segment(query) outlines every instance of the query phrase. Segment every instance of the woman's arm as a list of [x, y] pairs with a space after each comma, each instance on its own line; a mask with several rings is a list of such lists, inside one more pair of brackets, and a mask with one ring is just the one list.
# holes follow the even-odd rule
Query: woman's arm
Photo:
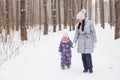
[[97, 42], [96, 33], [94, 26], [94, 25], [91, 21], [90, 27], [90, 31], [91, 31], [94, 43], [96, 43]]
[[77, 28], [77, 24], [76, 26], [75, 33], [73, 41], [75, 43], [77, 43], [77, 41], [79, 37], [79, 32]]

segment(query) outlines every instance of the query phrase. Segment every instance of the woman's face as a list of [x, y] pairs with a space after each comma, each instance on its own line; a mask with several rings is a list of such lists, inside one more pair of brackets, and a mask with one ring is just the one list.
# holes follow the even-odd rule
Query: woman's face
[[83, 19], [77, 19], [78, 24], [79, 23], [82, 23]]

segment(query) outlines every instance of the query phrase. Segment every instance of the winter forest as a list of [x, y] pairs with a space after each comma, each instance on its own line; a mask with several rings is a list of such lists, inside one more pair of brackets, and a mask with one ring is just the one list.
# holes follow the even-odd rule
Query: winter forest
[[[4, 76], [0, 76], [1, 80], [17, 80], [17, 77], [9, 77], [12, 75], [9, 75], [12, 69], [10, 67], [17, 66], [17, 67], [13, 72], [13, 74], [17, 74], [15, 72], [19, 70], [17, 64], [22, 66], [22, 69], [24, 64], [26, 73], [24, 76], [20, 74], [25, 73], [21, 71], [17, 76], [21, 75], [21, 79], [22, 80], [38, 80], [42, 79], [44, 80], [48, 80], [49, 78], [42, 77], [39, 78], [40, 73], [42, 69], [38, 70], [38, 66], [36, 70], [29, 71], [32, 67], [26, 69], [28, 67], [27, 64], [21, 63], [21, 61], [24, 62], [29, 63], [29, 66], [33, 66], [35, 70], [36, 67], [32, 65], [40, 66], [39, 64], [44, 65], [45, 68], [48, 68], [46, 62], [49, 63], [50, 68], [53, 66], [51, 66], [54, 62], [59, 64], [59, 57], [55, 58], [55, 60], [52, 56], [57, 54], [60, 38], [57, 38], [61, 36], [63, 32], [67, 30], [71, 39], [73, 39], [74, 32], [75, 30], [75, 26], [77, 22], [76, 20], [76, 16], [81, 9], [86, 9], [87, 11], [86, 17], [92, 21], [94, 23], [98, 37], [98, 42], [96, 50], [96, 52], [100, 53], [108, 53], [110, 52], [111, 54], [115, 53], [113, 50], [115, 50], [117, 56], [113, 58], [112, 56], [113, 55], [109, 56], [110, 61], [108, 61], [109, 63], [117, 57], [117, 64], [113, 63], [115, 64], [110, 63], [113, 65], [112, 67], [108, 64], [103, 66], [109, 66], [109, 69], [113, 69], [113, 66], [116, 68], [110, 75], [109, 71], [111, 70], [108, 71], [109, 75], [105, 78], [102, 78], [106, 76], [103, 76], [98, 73], [97, 75], [93, 74], [95, 76], [91, 76], [90, 75], [91, 79], [83, 77], [75, 79], [74, 79], [75, 80], [106, 80], [106, 79], [113, 80], [119, 80], [120, 70], [120, 59], [119, 60], [117, 55], [119, 52], [119, 58], [120, 58], [120, 51], [118, 51], [120, 47], [120, 45], [116, 47], [116, 43], [120, 43], [120, 0], [0, 0], [0, 68], [4, 69], [0, 69], [0, 73]], [[43, 62], [40, 60], [44, 60], [40, 57], [45, 57], [47, 53], [49, 57], [53, 58], [55, 61], [51, 64], [48, 61], [50, 60], [44, 61]], [[66, 79], [61, 78], [59, 79], [59, 75], [56, 75], [58, 76], [54, 78], [49, 76], [50, 80], [67, 80], [65, 79], [74, 80], [72, 79], [75, 78], [75, 74], [72, 78], [64, 78]], [[56, 68], [59, 69], [58, 73], [57, 70], [55, 71], [57, 72], [52, 74], [60, 73], [60, 75], [62, 74], [69, 75], [72, 71], [64, 73], [58, 68]], [[8, 66], [11, 65], [8, 70], [9, 71], [4, 72], [7, 66]], [[96, 65], [102, 64], [103, 60], [99, 61]], [[77, 53], [74, 48], [73, 50], [74, 54]], [[103, 56], [105, 55], [99, 54], [98, 53], [99, 57]], [[109, 76], [114, 76], [116, 77], [109, 78], [107, 77]], [[103, 57], [103, 59], [107, 59], [108, 58], [107, 54], [106, 54], [107, 58]], [[33, 59], [32, 55], [37, 55]], [[38, 75], [35, 71], [39, 70]], [[34, 71], [35, 75], [30, 74], [28, 73], [33, 73]], [[99, 52], [100, 49], [104, 51]], [[79, 64], [76, 62], [72, 64]], [[82, 75], [80, 76], [86, 76], [81, 73]], [[30, 58], [32, 62], [30, 64]], [[14, 62], [14, 61], [18, 61], [18, 63]], [[77, 57], [75, 55], [73, 58]], [[31, 78], [29, 77], [28, 76], [32, 76]], [[54, 46], [53, 48], [50, 46]], [[45, 52], [42, 50], [46, 50]], [[95, 53], [96, 55], [97, 57], [97, 53]], [[22, 56], [21, 58], [20, 60], [20, 56]], [[13, 62], [10, 60], [15, 60], [13, 61]], [[107, 74], [107, 70], [106, 68], [106, 72]], [[27, 78], [25, 75], [28, 74], [27, 75]], [[102, 69], [98, 70], [101, 71]], [[77, 61], [76, 58], [75, 61]], [[5, 69], [3, 67], [5, 66]], [[105, 43], [108, 42], [110, 43]], [[50, 48], [51, 50], [48, 49]], [[108, 48], [110, 49], [105, 49]], [[29, 51], [31, 50], [32, 52]], [[52, 53], [51, 55], [49, 54]], [[80, 66], [83, 64], [79, 65]], [[79, 72], [77, 75], [78, 76]], [[118, 76], [115, 75], [117, 74]], [[61, 76], [64, 77], [66, 76]], [[3, 74], [2, 73], [3, 70]]]

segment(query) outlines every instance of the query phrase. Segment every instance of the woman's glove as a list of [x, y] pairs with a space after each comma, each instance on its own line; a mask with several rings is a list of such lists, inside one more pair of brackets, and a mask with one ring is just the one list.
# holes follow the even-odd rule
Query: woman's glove
[[94, 43], [94, 47], [96, 47], [96, 45], [98, 44]]

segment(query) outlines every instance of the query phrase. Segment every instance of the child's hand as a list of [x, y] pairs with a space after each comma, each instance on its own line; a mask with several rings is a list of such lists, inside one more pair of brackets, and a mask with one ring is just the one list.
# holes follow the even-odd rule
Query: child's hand
[[73, 43], [73, 48], [76, 47], [76, 43]]

